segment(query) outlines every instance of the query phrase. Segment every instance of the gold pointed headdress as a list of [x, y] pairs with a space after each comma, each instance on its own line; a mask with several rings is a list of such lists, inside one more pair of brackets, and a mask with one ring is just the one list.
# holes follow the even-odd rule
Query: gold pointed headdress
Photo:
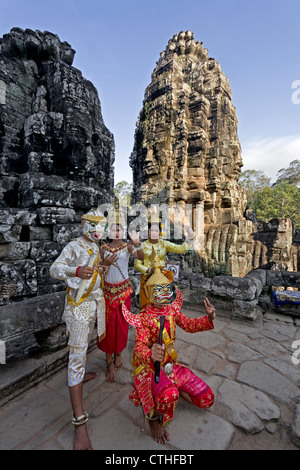
[[154, 207], [148, 208], [148, 224], [155, 223], [161, 224], [161, 220], [159, 214], [156, 209], [155, 206]]
[[160, 236], [162, 236], [166, 234], [167, 233], [162, 231], [164, 226], [160, 217], [159, 212], [156, 208], [155, 204], [152, 208], [152, 205], [151, 208], [148, 208], [148, 228], [150, 228], [152, 224], [158, 224], [160, 232]]
[[152, 267], [154, 271], [154, 272], [150, 277], [146, 283], [146, 287], [150, 288], [155, 285], [166, 285], [170, 283], [169, 279], [165, 276], [162, 273], [160, 268], [159, 257], [156, 253], [154, 249], [154, 247], [152, 247], [152, 253], [151, 257], [152, 261]]
[[107, 223], [109, 228], [114, 224], [119, 224], [124, 228], [126, 224], [125, 216], [122, 210], [116, 209], [113, 207], [110, 211], [107, 217]]

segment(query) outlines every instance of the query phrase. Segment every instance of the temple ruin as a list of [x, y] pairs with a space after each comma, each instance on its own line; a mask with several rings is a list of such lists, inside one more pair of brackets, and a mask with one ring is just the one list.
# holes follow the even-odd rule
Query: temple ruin
[[[245, 192], [238, 183], [242, 166], [241, 147], [238, 137], [238, 123], [236, 110], [233, 104], [230, 85], [219, 64], [215, 59], [209, 57], [208, 52], [189, 30], [175, 34], [161, 54], [152, 75], [151, 83], [146, 88], [142, 109], [138, 118], [130, 163], [133, 173], [133, 201], [145, 204], [192, 205], [194, 209], [201, 207], [203, 215], [200, 225], [204, 228], [204, 239], [189, 267], [210, 277], [222, 274], [231, 274], [237, 277], [243, 277], [253, 269], [277, 265], [291, 271], [298, 271], [300, 266], [299, 240], [295, 240], [291, 220], [256, 221], [254, 215], [248, 210]], [[199, 227], [193, 226], [197, 236]]]
[[[114, 181], [114, 137], [104, 124], [98, 92], [92, 83], [84, 78], [79, 70], [72, 66], [75, 52], [67, 42], [62, 42], [57, 35], [51, 33], [14, 28], [0, 39], [0, 195], [0, 305], [4, 305], [1, 320], [9, 318], [8, 322], [3, 321], [0, 329], [1, 337], [7, 337], [7, 357], [23, 355], [30, 351], [38, 350], [45, 338], [49, 339], [51, 328], [59, 324], [65, 287], [64, 283], [50, 278], [49, 268], [67, 242], [81, 233], [80, 222], [81, 214], [93, 207], [112, 201]], [[10, 312], [7, 303], [17, 302], [20, 308]], [[42, 328], [50, 330], [48, 335], [37, 336]], [[36, 318], [30, 320], [31, 327], [26, 326], [27, 318], [33, 314]], [[22, 333], [22, 342], [17, 339]]]
[[[65, 329], [61, 317], [65, 294], [65, 283], [50, 279], [49, 268], [67, 242], [81, 233], [80, 216], [92, 207], [112, 202], [114, 181], [114, 137], [104, 124], [97, 89], [72, 65], [75, 52], [70, 45], [51, 33], [14, 28], [0, 39], [0, 343], [5, 343], [7, 362], [50, 351], [63, 350], [66, 344]], [[194, 224], [196, 211], [201, 208], [204, 240], [199, 249], [180, 257], [181, 268], [179, 282], [186, 301], [198, 303], [207, 295], [237, 318], [255, 323], [261, 319], [262, 312], [272, 307], [270, 292], [274, 285], [300, 287], [299, 266], [299, 245], [290, 220], [255, 221], [255, 215], [248, 211], [245, 194], [238, 182], [242, 165], [241, 150], [237, 130], [237, 118], [229, 83], [216, 60], [208, 57], [207, 51], [188, 30], [172, 37], [157, 63], [146, 91], [134, 138], [134, 146], [130, 161], [133, 172], [134, 203], [192, 206]], [[64, 352], [51, 368], [55, 370], [67, 359]], [[139, 277], [132, 269], [131, 276], [137, 293]], [[36, 373], [33, 382], [46, 373], [43, 366]], [[10, 396], [12, 390], [4, 387], [3, 396]]]

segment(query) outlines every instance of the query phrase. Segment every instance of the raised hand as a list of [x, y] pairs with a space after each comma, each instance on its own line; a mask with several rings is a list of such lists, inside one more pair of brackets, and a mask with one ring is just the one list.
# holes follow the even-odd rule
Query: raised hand
[[133, 230], [134, 231], [129, 232], [129, 236], [134, 246], [139, 246], [140, 242], [139, 233]]
[[216, 317], [215, 308], [209, 301], [206, 297], [204, 300], [204, 304], [206, 312], [210, 321], [213, 321], [215, 318]]
[[191, 227], [185, 224], [182, 224], [183, 229], [186, 231], [189, 238], [189, 239], [193, 240], [195, 236], [195, 232], [193, 231]]

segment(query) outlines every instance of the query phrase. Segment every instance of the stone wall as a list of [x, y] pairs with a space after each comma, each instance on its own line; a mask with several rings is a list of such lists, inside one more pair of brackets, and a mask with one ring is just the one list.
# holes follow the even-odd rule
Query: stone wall
[[9, 34], [4, 35], [0, 42], [1, 47], [0, 54], [0, 169], [1, 173], [0, 192], [0, 305], [6, 303], [10, 297], [13, 301], [51, 293], [61, 289], [61, 285], [49, 278], [49, 266], [70, 239], [80, 234], [80, 215], [92, 207], [112, 200], [113, 188], [114, 139], [109, 130], [105, 127], [101, 112], [101, 107], [97, 91], [91, 82], [82, 77], [82, 73], [71, 65], [75, 52], [70, 45], [51, 33], [13, 28]]
[[0, 265], [0, 339], [6, 342], [8, 359], [24, 357], [34, 351], [42, 351], [62, 344], [61, 317], [65, 284], [49, 278], [49, 267], [68, 241], [81, 234], [80, 221], [81, 215], [92, 207], [112, 201], [114, 181], [114, 137], [104, 124], [99, 97], [95, 86], [83, 77], [81, 72], [72, 65], [75, 52], [68, 43], [60, 41], [57, 35], [51, 33], [14, 28], [0, 39]]
[[283, 270], [273, 270], [257, 269], [252, 271], [242, 278], [228, 275], [222, 275], [212, 278], [208, 278], [199, 273], [182, 273], [178, 283], [184, 295], [184, 301], [188, 304], [192, 304], [203, 305], [203, 301], [206, 296], [224, 313], [224, 310], [230, 318], [246, 323], [261, 324], [264, 312], [279, 312], [300, 318], [300, 305], [289, 304], [275, 307], [272, 294], [274, 289], [285, 290], [291, 288], [297, 291], [300, 289], [300, 273]]

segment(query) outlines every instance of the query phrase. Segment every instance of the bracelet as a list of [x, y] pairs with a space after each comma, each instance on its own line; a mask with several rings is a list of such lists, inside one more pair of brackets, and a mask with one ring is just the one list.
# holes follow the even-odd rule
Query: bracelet
[[81, 267], [82, 266], [78, 266], [77, 271], [76, 269], [75, 277], [78, 277], [78, 272]]
[[136, 252], [136, 251], [140, 251], [138, 250], [142, 249], [142, 244], [140, 243], [136, 248], [133, 244], [134, 247], [132, 253], [132, 254]]
[[84, 412], [83, 415], [79, 416], [80, 417], [75, 418], [73, 414], [72, 423], [73, 425], [78, 426], [85, 424], [88, 420], [89, 416], [87, 412]]

